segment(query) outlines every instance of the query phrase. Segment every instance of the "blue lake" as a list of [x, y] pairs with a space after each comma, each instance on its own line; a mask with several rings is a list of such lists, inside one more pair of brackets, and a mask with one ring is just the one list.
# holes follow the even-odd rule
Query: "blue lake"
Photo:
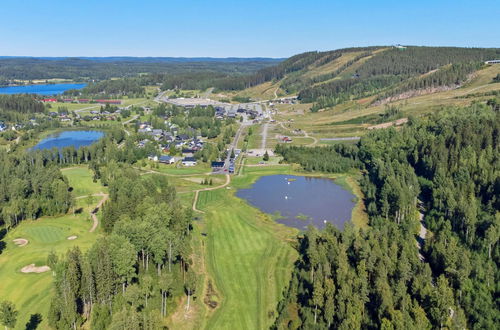
[[273, 175], [260, 177], [250, 188], [239, 190], [235, 195], [246, 200], [252, 205], [269, 214], [280, 214], [276, 222], [305, 231], [310, 224], [322, 230], [328, 222], [343, 230], [345, 221], [350, 221], [352, 210], [355, 204], [355, 197], [351, 192], [336, 184], [332, 179], [287, 175]]
[[104, 136], [104, 133], [100, 131], [92, 131], [88, 130], [86, 131], [65, 131], [49, 135], [31, 149], [34, 150], [50, 149], [55, 147], [59, 149], [66, 147], [73, 146], [77, 149], [82, 146], [86, 146], [90, 145], [98, 140]]
[[53, 95], [58, 95], [63, 93], [64, 91], [72, 89], [80, 89], [86, 86], [86, 84], [77, 84], [72, 83], [68, 84], [50, 84], [36, 85], [16, 86], [0, 87], [0, 94], [26, 94]]

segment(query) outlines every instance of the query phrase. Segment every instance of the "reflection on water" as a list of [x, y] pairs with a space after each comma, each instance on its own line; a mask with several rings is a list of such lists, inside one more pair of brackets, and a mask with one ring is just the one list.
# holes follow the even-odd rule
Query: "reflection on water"
[[50, 135], [38, 143], [33, 149], [34, 150], [50, 149], [55, 147], [59, 149], [66, 147], [73, 146], [77, 149], [82, 146], [86, 146], [90, 145], [104, 136], [104, 133], [99, 131], [91, 131], [65, 131]]
[[337, 184], [331, 179], [300, 176], [282, 175], [273, 175], [260, 177], [250, 188], [238, 190], [237, 196], [246, 200], [252, 205], [269, 214], [279, 214], [277, 222], [302, 230], [306, 229], [310, 224], [322, 230], [328, 222], [343, 230], [345, 222], [350, 220], [355, 198], [353, 194]]

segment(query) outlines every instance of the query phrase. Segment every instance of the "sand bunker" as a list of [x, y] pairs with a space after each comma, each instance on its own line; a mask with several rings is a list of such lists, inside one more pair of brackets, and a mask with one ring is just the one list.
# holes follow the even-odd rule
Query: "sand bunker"
[[21, 271], [23, 273], [41, 273], [46, 272], [50, 270], [50, 267], [45, 265], [46, 266], [42, 266], [38, 267], [34, 265], [36, 264], [31, 264], [22, 268]]
[[14, 239], [13, 242], [17, 245], [21, 247], [26, 246], [28, 244], [28, 240], [27, 239], [19, 238], [18, 239]]
[[73, 240], [77, 239], [77, 236], [70, 236], [66, 238], [69, 240]]

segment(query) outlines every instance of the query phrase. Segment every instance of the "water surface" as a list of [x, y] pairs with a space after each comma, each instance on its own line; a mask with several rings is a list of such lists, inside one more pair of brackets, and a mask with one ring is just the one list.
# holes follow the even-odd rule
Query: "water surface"
[[52, 134], [48, 136], [38, 143], [33, 149], [34, 150], [50, 149], [55, 147], [59, 149], [66, 147], [73, 146], [77, 149], [82, 146], [86, 146], [90, 145], [98, 140], [104, 136], [104, 132], [98, 131], [87, 130], [85, 131], [65, 131]]
[[277, 222], [302, 230], [306, 229], [310, 224], [322, 230], [328, 222], [343, 230], [344, 222], [351, 220], [351, 213], [355, 203], [355, 196], [350, 192], [337, 184], [332, 179], [286, 175], [272, 175], [260, 177], [250, 188], [239, 190], [235, 195], [246, 200], [252, 205], [269, 214], [279, 214]]
[[80, 89], [86, 86], [85, 84], [66, 83], [68, 84], [44, 84], [34, 85], [18, 86], [14, 86], [0, 87], [0, 94], [26, 94], [53, 95], [58, 95], [63, 93], [64, 91], [72, 89]]

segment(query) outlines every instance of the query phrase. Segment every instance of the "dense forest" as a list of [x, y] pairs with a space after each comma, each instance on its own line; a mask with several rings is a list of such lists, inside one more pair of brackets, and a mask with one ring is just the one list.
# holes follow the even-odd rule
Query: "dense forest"
[[[428, 90], [434, 88], [454, 88], [459, 86], [468, 79], [469, 75], [481, 68], [485, 60], [500, 57], [500, 49], [496, 49], [436, 47], [408, 47], [405, 49], [391, 48], [375, 54], [366, 54], [355, 59], [370, 56], [352, 72], [348, 71], [349, 62], [339, 70], [329, 74], [311, 79], [305, 79], [297, 78], [293, 81], [285, 79], [282, 86], [285, 90], [298, 91], [299, 98], [302, 102], [313, 103], [312, 112], [353, 99], [358, 99], [380, 93], [377, 101], [411, 91]], [[326, 81], [333, 78], [337, 79]]]
[[8, 230], [16, 225], [24, 219], [34, 219], [44, 215], [54, 215], [66, 213], [73, 204], [73, 199], [70, 192], [68, 183], [54, 163], [45, 163], [42, 157], [37, 156], [31, 157], [27, 155], [16, 156], [2, 151], [0, 154], [0, 226], [4, 225]]
[[[354, 50], [352, 49], [337, 50], [324, 52], [313, 51], [295, 55], [276, 65], [265, 67], [253, 73], [233, 75], [209, 72], [201, 73], [190, 73], [166, 76], [162, 79], [156, 75], [151, 75], [155, 80], [163, 82], [162, 89], [171, 89], [175, 88], [190, 89], [205, 89], [209, 87], [213, 87], [217, 90], [240, 90], [261, 84], [270, 81], [283, 79], [288, 74], [302, 72], [314, 63], [316, 65], [321, 65], [339, 58], [342, 54]], [[358, 51], [367, 51], [377, 49], [377, 47], [368, 47], [364, 48], [354, 48]]]
[[191, 230], [191, 210], [183, 208], [177, 200], [174, 187], [170, 185], [164, 176], [141, 177], [133, 168], [112, 162], [100, 168], [96, 173], [110, 188], [110, 202], [106, 203], [103, 210], [103, 229], [107, 234], [95, 243], [85, 255], [76, 247], [64, 256], [49, 255], [48, 262], [54, 272], [55, 294], [52, 300], [49, 315], [49, 323], [56, 329], [78, 328], [83, 322], [90, 320], [91, 329], [162, 329], [162, 319], [176, 303], [172, 301], [172, 297], [187, 294], [187, 309], [196, 284], [196, 276], [190, 269], [190, 253], [189, 238]]
[[[312, 228], [299, 238], [298, 250], [300, 254], [288, 289], [279, 305], [279, 315], [274, 327], [296, 329], [350, 329], [354, 328], [413, 329], [461, 328], [492, 329], [500, 322], [500, 309], [498, 304], [500, 249], [498, 242], [500, 223], [500, 113], [492, 101], [486, 105], [475, 104], [467, 108], [443, 110], [426, 118], [412, 120], [401, 130], [390, 129], [376, 131], [361, 139], [357, 147], [358, 168], [364, 173], [361, 184], [369, 217], [369, 229], [359, 230], [349, 226], [342, 232], [331, 226], [321, 232]], [[321, 165], [311, 166], [295, 147], [288, 151], [277, 150], [291, 161], [298, 162], [307, 170], [324, 169]], [[334, 154], [333, 159], [344, 156], [348, 163], [352, 157], [351, 151], [331, 149], [327, 152]], [[420, 224], [420, 213], [424, 224], [428, 231], [425, 241], [417, 241]], [[316, 152], [303, 150], [304, 155]]]
[[0, 111], [10, 111], [20, 113], [42, 113], [45, 109], [43, 103], [42, 103], [31, 96], [22, 94], [16, 94], [12, 95], [0, 95]]
[[66, 166], [74, 164], [89, 164], [95, 168], [97, 164], [107, 161], [121, 162], [131, 164], [147, 156], [147, 151], [136, 147], [133, 140], [124, 141], [124, 143], [128, 148], [124, 150], [117, 147], [117, 143], [123, 142], [124, 133], [121, 129], [110, 130], [104, 138], [92, 145], [79, 148], [67, 147], [60, 150], [56, 148], [49, 150], [33, 150], [13, 152], [0, 151], [0, 225], [5, 224], [7, 229], [14, 227], [21, 221], [25, 219], [33, 219], [46, 215], [64, 214], [74, 205], [73, 198], [68, 182], [59, 170], [59, 166]]
[[19, 57], [0, 57], [0, 82], [7, 83], [12, 80], [29, 80], [58, 78], [63, 79], [86, 80], [101, 80], [119, 77], [134, 77], [140, 74], [149, 73], [158, 73], [179, 74], [189, 72], [204, 72], [208, 71], [241, 74], [254, 72], [265, 67], [275, 65], [281, 59], [253, 58], [246, 59], [240, 58], [214, 59], [208, 58], [135, 58], [131, 57], [117, 58], [41, 58]]
[[103, 95], [107, 97], [121, 97], [127, 95], [131, 97], [143, 97], [145, 93], [145, 88], [139, 84], [138, 79], [121, 79], [107, 80], [95, 83], [91, 83], [86, 86], [82, 89], [78, 90], [71, 90], [65, 91], [64, 95], [89, 96]]

